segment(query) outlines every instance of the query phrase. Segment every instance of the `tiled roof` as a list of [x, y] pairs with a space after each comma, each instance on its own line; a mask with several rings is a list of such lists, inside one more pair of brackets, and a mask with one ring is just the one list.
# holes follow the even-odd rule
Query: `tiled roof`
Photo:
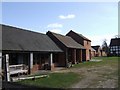
[[112, 40], [111, 38], [110, 46], [120, 46], [120, 38], [113, 38]]
[[85, 49], [82, 45], [78, 43], [70, 37], [69, 36], [65, 36], [60, 34], [57, 34], [49, 31], [46, 33], [52, 34], [54, 36], [62, 43], [67, 47], [70, 48], [74, 48]]
[[43, 34], [31, 31], [18, 28], [6, 25], [0, 25], [1, 28], [0, 29], [1, 32], [2, 30], [2, 50], [10, 50], [25, 51], [34, 51], [49, 52], [62, 52], [62, 51], [49, 37], [45, 34]]

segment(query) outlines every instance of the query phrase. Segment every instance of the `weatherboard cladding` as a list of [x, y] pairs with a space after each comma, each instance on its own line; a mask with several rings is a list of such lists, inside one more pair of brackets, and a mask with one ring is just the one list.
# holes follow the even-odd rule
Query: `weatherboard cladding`
[[68, 48], [72, 48], [81, 49], [86, 49], [81, 45], [79, 44], [70, 37], [69, 36], [65, 36], [60, 34], [58, 34], [48, 31], [47, 33], [49, 37], [49, 34], [52, 34], [54, 36], [63, 44]]
[[[10, 50], [14, 51], [12, 50], [21, 51], [34, 51], [49, 52], [62, 52], [62, 50], [50, 39], [47, 35], [31, 31], [18, 28], [10, 26], [5, 25], [0, 25], [1, 26], [2, 26], [2, 50]], [[1, 32], [1, 28], [0, 30]]]

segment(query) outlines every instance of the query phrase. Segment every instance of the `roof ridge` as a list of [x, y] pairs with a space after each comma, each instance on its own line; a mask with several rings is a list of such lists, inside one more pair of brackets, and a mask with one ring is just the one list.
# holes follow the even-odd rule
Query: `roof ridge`
[[2, 26], [13, 28], [19, 30], [17, 29], [24, 31], [34, 33], [45, 35], [47, 35], [39, 32], [29, 30], [31, 29], [26, 29], [14, 26], [10, 25], [0, 24]]
[[92, 41], [83, 35], [83, 34], [75, 32], [72, 30], [69, 31], [72, 32], [78, 35], [87, 40]]

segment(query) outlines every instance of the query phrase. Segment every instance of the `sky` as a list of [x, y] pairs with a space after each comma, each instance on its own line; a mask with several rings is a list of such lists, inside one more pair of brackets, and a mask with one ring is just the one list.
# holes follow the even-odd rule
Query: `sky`
[[46, 34], [47, 31], [51, 31], [57, 33], [59, 33], [65, 35], [71, 30], [72, 30], [83, 35], [91, 40], [91, 45], [102, 45], [104, 39], [106, 39], [109, 46], [110, 40], [110, 39], [116, 37], [114, 36], [118, 34], [118, 3], [116, 2], [3, 2], [0, 5], [1, 6], [2, 5], [2, 15], [0, 15], [1, 18], [2, 16], [2, 20], [0, 22], [2, 24], [4, 24], [21, 28], [29, 30]]

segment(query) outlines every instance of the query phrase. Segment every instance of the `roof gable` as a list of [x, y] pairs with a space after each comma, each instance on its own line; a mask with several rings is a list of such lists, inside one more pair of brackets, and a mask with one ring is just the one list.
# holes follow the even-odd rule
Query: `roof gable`
[[[78, 36], [84, 39], [85, 40], [90, 41], [92, 41], [81, 34], [75, 32], [71, 30], [72, 31], [68, 32], [68, 34], [71, 33], [73, 33]], [[67, 34], [66, 33], [66, 35], [67, 35]]]
[[102, 49], [101, 48], [98, 44], [97, 46], [90, 46], [97, 51], [98, 49]]
[[95, 49], [91, 47], [91, 51], [97, 51]]
[[67, 47], [69, 48], [73, 48], [86, 49], [84, 47], [72, 39], [71, 37], [62, 35], [61, 34], [57, 34], [49, 31], [47, 32], [53, 35], [62, 43]]
[[112, 40], [111, 38], [110, 45], [111, 46], [120, 46], [120, 38], [113, 38]]

